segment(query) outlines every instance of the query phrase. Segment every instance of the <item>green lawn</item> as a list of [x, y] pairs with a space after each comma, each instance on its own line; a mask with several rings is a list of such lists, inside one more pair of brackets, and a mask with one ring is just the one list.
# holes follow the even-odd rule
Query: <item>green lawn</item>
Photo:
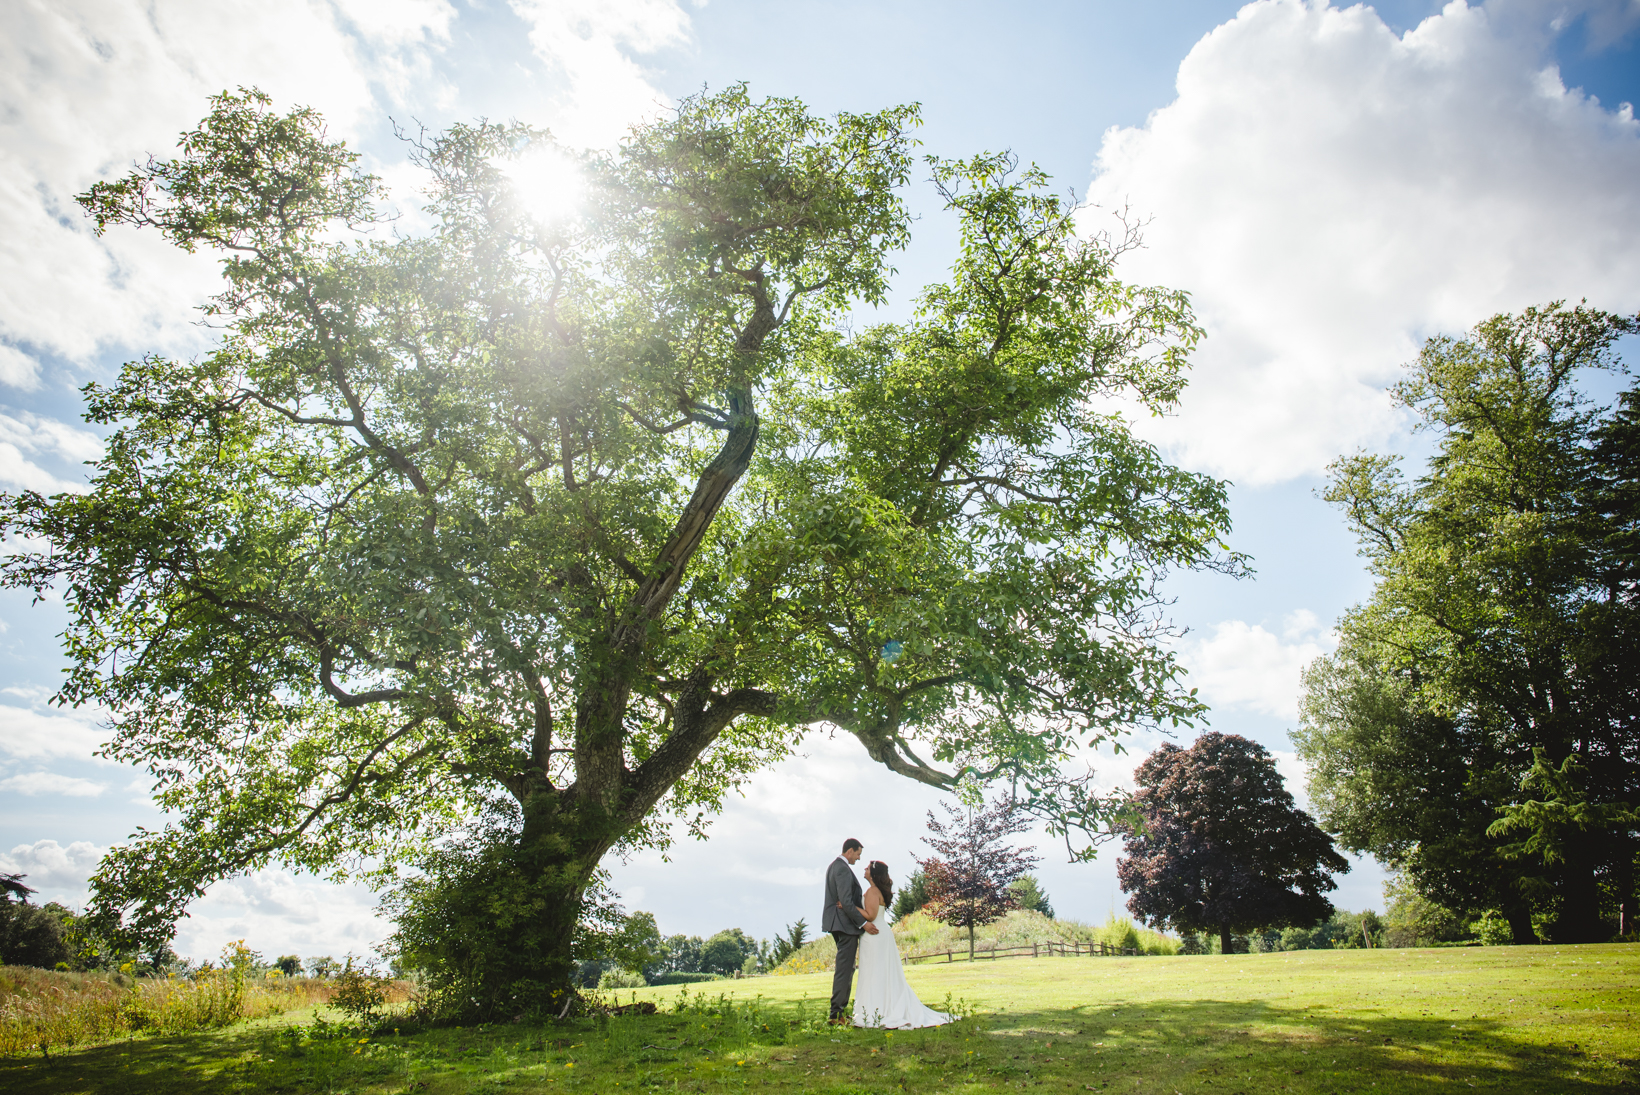
[[[856, 1095], [872, 1092], [977, 1092], [1024, 1086], [1054, 1091], [1145, 1093], [1403, 1092], [1488, 1090], [1513, 1092], [1640, 1091], [1640, 945], [1307, 952], [1231, 957], [1023, 959], [912, 968], [910, 976], [925, 1001], [966, 1000], [978, 1015], [954, 1028], [892, 1034], [836, 1029], [820, 1024], [830, 977], [809, 974], [620, 993], [660, 1004], [660, 1015], [552, 1025], [511, 1024], [359, 1039], [314, 1030], [309, 1012], [209, 1035], [132, 1041], [28, 1060], [0, 1060], [0, 1090], [7, 1092], [213, 1093], [246, 1091], [424, 1093], [676, 1090], [710, 1092], [774, 1089]], [[702, 989], [729, 1002], [699, 1003]]]

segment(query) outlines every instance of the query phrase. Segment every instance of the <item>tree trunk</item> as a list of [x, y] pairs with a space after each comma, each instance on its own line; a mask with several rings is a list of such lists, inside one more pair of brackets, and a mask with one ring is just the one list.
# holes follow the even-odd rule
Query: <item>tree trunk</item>
[[1228, 928], [1222, 928], [1220, 933], [1221, 949], [1221, 954], [1229, 955], [1234, 953], [1232, 935]]
[[1633, 842], [1627, 839], [1619, 839], [1617, 843], [1618, 853], [1614, 875], [1619, 903], [1619, 936], [1633, 936], [1637, 931], [1635, 920], [1636, 912], [1636, 900], [1634, 866], [1635, 851]]
[[425, 887], [415, 890], [398, 924], [406, 953], [437, 973], [435, 987], [444, 991], [451, 1018], [493, 1021], [560, 1014], [575, 993], [573, 948], [588, 892], [600, 860], [620, 835], [617, 818], [594, 801], [564, 799], [548, 789], [526, 797], [522, 830], [491, 835], [487, 842], [446, 855], [429, 870]]
[[1605, 941], [1609, 933], [1600, 916], [1600, 895], [1592, 851], [1587, 842], [1568, 841], [1560, 891], [1562, 902], [1552, 930], [1554, 943], [1565, 944], [1596, 943]]
[[975, 927], [971, 915], [968, 927], [969, 947], [969, 956], [971, 963], [975, 958]]
[[1524, 902], [1516, 900], [1507, 905], [1503, 911], [1510, 926], [1513, 945], [1534, 945], [1539, 942], [1531, 919], [1530, 910]]

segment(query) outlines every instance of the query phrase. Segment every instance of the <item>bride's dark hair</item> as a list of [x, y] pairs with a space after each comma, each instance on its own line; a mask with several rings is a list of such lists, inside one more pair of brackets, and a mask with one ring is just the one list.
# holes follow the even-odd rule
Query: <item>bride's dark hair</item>
[[884, 906], [892, 904], [892, 897], [893, 883], [887, 869], [886, 864], [880, 861], [872, 861], [867, 868], [867, 876], [880, 891]]

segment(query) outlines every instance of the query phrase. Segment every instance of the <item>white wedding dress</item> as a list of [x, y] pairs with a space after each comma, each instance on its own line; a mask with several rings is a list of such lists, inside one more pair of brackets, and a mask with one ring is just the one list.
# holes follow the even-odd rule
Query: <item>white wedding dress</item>
[[887, 923], [883, 910], [879, 909], [876, 920], [880, 930], [877, 934], [862, 933], [859, 945], [859, 964], [853, 1016], [854, 1026], [905, 1029], [942, 1025], [953, 1021], [949, 1015], [932, 1010], [921, 1003], [906, 979], [894, 935]]

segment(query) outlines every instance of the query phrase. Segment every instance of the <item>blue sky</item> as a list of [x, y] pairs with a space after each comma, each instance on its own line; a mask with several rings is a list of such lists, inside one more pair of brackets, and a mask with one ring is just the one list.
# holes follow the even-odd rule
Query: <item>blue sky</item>
[[[1640, 300], [1640, 130], [1627, 104], [1640, 100], [1640, 1], [1497, 0], [1472, 7], [1412, 1], [1342, 9], [1322, 3], [851, 3], [640, 0], [167, 0], [19, 0], [0, 9], [0, 350], [0, 489], [73, 485], [97, 442], [79, 421], [77, 387], [141, 352], [195, 353], [207, 343], [188, 310], [213, 286], [212, 266], [131, 234], [92, 239], [69, 196], [150, 152], [164, 155], [220, 88], [256, 83], [281, 102], [316, 105], [404, 196], [414, 188], [391, 124], [512, 117], [547, 125], [572, 143], [607, 145], [632, 121], [697, 88], [747, 80], [755, 94], [797, 95], [824, 112], [921, 102], [925, 151], [948, 156], [1008, 147], [1091, 200], [1089, 232], [1124, 205], [1147, 223], [1147, 247], [1124, 261], [1126, 277], [1190, 289], [1209, 333], [1179, 416], [1137, 426], [1187, 465], [1233, 480], [1234, 546], [1254, 556], [1256, 579], [1175, 578], [1175, 619], [1191, 628], [1180, 648], [1221, 729], [1246, 734], [1278, 752], [1296, 794], [1303, 778], [1288, 745], [1299, 667], [1327, 647], [1330, 621], [1370, 590], [1341, 521], [1314, 496], [1327, 461], [1358, 446], [1419, 452], [1382, 390], [1428, 334], [1459, 331], [1489, 314], [1566, 296], [1633, 313]], [[802, 758], [765, 775], [729, 804], [709, 842], [610, 866], [629, 906], [655, 911], [664, 930], [703, 933], [734, 925], [765, 936], [803, 915], [815, 921], [820, 869], [846, 834], [894, 864], [907, 864], [935, 795], [870, 767], [857, 745], [816, 732]], [[158, 824], [139, 773], [95, 760], [96, 716], [46, 706], [59, 672], [59, 608], [0, 593], [0, 869], [26, 869], [47, 896], [78, 902], [95, 855], [140, 825]], [[183, 927], [178, 948], [201, 958], [240, 935], [265, 952], [360, 953], [381, 933], [369, 893], [272, 870], [216, 886]], [[1071, 866], [1044, 843], [1043, 881], [1062, 914], [1097, 919], [1119, 904], [1109, 850], [1096, 865]], [[894, 316], [949, 261], [952, 230], [925, 184], [909, 195], [921, 219], [886, 312]], [[1341, 884], [1341, 905], [1381, 905], [1377, 865], [1364, 861]], [[1097, 761], [1113, 784], [1154, 741], [1134, 741], [1135, 752]]]

